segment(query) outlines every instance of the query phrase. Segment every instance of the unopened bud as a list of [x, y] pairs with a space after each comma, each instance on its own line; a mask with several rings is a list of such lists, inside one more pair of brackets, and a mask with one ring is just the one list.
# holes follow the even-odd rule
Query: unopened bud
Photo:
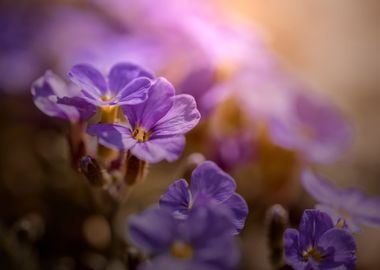
[[80, 163], [80, 169], [81, 171], [86, 177], [91, 184], [97, 186], [104, 186], [106, 183], [105, 171], [101, 167], [97, 161], [97, 160], [89, 156], [83, 156], [80, 160], [79, 165]]
[[283, 265], [283, 234], [287, 227], [288, 223], [288, 213], [280, 204], [275, 204], [267, 211], [267, 215], [266, 219], [267, 225], [267, 236], [268, 244], [270, 252], [270, 261], [274, 269], [280, 269]]

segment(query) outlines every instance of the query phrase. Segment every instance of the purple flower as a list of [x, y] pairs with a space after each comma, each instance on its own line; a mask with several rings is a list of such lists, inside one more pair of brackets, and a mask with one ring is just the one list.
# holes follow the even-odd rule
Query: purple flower
[[313, 96], [309, 96], [303, 93], [299, 93], [294, 96], [294, 100], [292, 104], [293, 108], [289, 115], [283, 114], [273, 118], [270, 123], [270, 134], [273, 141], [277, 144], [289, 149], [293, 149], [300, 152], [306, 160], [321, 163], [328, 163], [334, 161], [347, 147], [351, 140], [351, 128], [344, 118], [332, 105]]
[[185, 145], [185, 138], [184, 134], [191, 130], [199, 122], [200, 114], [196, 107], [195, 101], [193, 97], [188, 95], [175, 95], [175, 91], [172, 85], [166, 79], [158, 78], [149, 90], [149, 97], [146, 102], [135, 106], [123, 106], [123, 110], [128, 120], [128, 125], [114, 124], [99, 124], [88, 127], [88, 132], [99, 137], [99, 142], [107, 147], [121, 149], [119, 150], [129, 151], [138, 158], [146, 161], [150, 163], [156, 163], [164, 159], [171, 161], [178, 159]]
[[160, 198], [160, 207], [168, 210], [174, 213], [176, 217], [183, 219], [189, 216], [194, 209], [205, 206], [212, 207], [221, 207], [229, 210], [232, 222], [235, 228], [235, 234], [240, 232], [243, 228], [248, 211], [248, 207], [245, 201], [240, 195], [235, 192], [236, 186], [234, 179], [224, 172], [214, 163], [210, 161], [205, 161], [194, 170], [191, 177], [191, 184], [189, 189], [188, 183], [184, 179], [176, 180]]
[[[86, 120], [96, 113], [96, 107], [93, 105], [88, 103], [85, 99], [80, 96], [76, 96], [79, 90], [73, 85], [66, 84], [65, 82], [51, 71], [47, 71], [44, 75], [33, 83], [31, 90], [33, 97], [34, 104], [44, 113], [49, 116], [61, 118], [68, 121], [73, 122], [83, 121]], [[62, 97], [69, 97], [74, 100], [77, 106], [72, 106], [59, 103]]]
[[307, 192], [317, 200], [320, 204], [316, 204], [316, 208], [321, 210], [329, 214], [335, 223], [348, 228], [351, 232], [357, 232], [360, 228], [360, 224], [378, 227], [380, 227], [380, 198], [368, 198], [360, 191], [353, 189], [340, 189], [333, 186], [330, 182], [323, 178], [315, 175], [307, 169], [302, 174], [302, 183]]
[[315, 210], [305, 210], [300, 223], [299, 230], [293, 229], [287, 229], [284, 234], [284, 240], [285, 256], [286, 262], [296, 270], [346, 270], [353, 269], [356, 263], [356, 245], [352, 236], [349, 232], [343, 229], [335, 228], [331, 219], [326, 213]]
[[168, 212], [162, 209], [156, 208], [146, 210], [141, 214], [131, 217], [129, 221], [129, 237], [133, 244], [153, 257], [152, 261], [144, 263], [137, 269], [142, 270], [189, 270], [200, 269], [198, 270], [234, 269], [238, 263], [239, 255], [235, 239], [231, 233], [232, 225], [226, 215], [222, 212], [216, 211], [217, 209], [199, 208], [191, 212], [188, 218], [185, 221], [176, 219]]
[[[147, 99], [150, 86], [152, 85], [153, 75], [149, 72], [136, 65], [129, 63], [120, 63], [113, 66], [110, 71], [107, 78], [106, 78], [96, 69], [90, 65], [84, 64], [75, 65], [69, 72], [70, 79], [81, 88], [81, 92], [87, 101], [97, 106], [129, 105], [133, 105], [141, 103]], [[65, 101], [70, 105], [70, 100], [68, 99]]]

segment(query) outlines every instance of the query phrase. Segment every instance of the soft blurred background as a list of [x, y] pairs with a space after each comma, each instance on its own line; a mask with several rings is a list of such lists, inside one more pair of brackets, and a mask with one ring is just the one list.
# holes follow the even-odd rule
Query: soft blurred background
[[[352, 0], [293, 0], [275, 1], [271, 0], [197, 1], [193, 3], [174, 1], [87, 0], [67, 1], [28, 0], [2, 1], [0, 5], [0, 155], [0, 269], [125, 269], [122, 241], [115, 241], [123, 233], [126, 215], [158, 201], [159, 196], [172, 181], [182, 176], [186, 170], [187, 155], [198, 150], [209, 158], [218, 159], [207, 140], [203, 140], [219, 121], [239, 122], [236, 113], [229, 119], [230, 108], [221, 106], [210, 113], [206, 103], [202, 113], [208, 123], [203, 122], [189, 137], [187, 149], [182, 159], [175, 164], [164, 163], [151, 166], [147, 180], [134, 189], [125, 208], [115, 214], [115, 206], [106, 193], [91, 186], [83, 177], [70, 167], [68, 146], [66, 141], [67, 125], [60, 120], [46, 117], [33, 105], [29, 86], [48, 68], [64, 76], [72, 65], [81, 62], [91, 62], [106, 71], [115, 62], [128, 60], [141, 64], [170, 79], [179, 90], [186, 89], [186, 81], [193, 73], [210, 67], [228, 77], [235, 65], [243, 69], [252, 63], [239, 64], [247, 60], [256, 63], [252, 69], [262, 71], [273, 61], [289, 76], [309, 89], [330, 100], [348, 120], [353, 129], [352, 143], [336, 161], [321, 165], [312, 165], [341, 187], [356, 187], [373, 196], [380, 196], [380, 130], [378, 117], [380, 113], [380, 2], [375, 0], [356, 1]], [[298, 179], [283, 179], [285, 187], [273, 190], [255, 169], [257, 158], [244, 160], [244, 165], [231, 164], [221, 156], [220, 162], [238, 181], [238, 190], [250, 204], [250, 214], [241, 241], [243, 256], [242, 269], [270, 269], [266, 244], [264, 220], [265, 209], [273, 203], [282, 203], [289, 209], [292, 224], [296, 226], [303, 209], [313, 207], [313, 200], [299, 187]], [[358, 236], [358, 269], [379, 269], [380, 230], [365, 228]], [[195, 76], [199, 81], [191, 80], [194, 94], [202, 97], [208, 90], [209, 79]], [[274, 150], [275, 162], [293, 164], [292, 153]], [[235, 30], [235, 25], [244, 25], [243, 33]], [[272, 155], [268, 154], [268, 162], [272, 164]], [[214, 36], [215, 27], [220, 32]]]

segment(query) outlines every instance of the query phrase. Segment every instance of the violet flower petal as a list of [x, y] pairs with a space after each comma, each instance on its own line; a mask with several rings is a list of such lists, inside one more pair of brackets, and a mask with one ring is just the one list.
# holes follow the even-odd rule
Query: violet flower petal
[[62, 97], [72, 96], [73, 92], [66, 83], [51, 71], [47, 71], [44, 75], [33, 83], [31, 91], [33, 96], [33, 100], [35, 104], [41, 111], [50, 116], [57, 117], [73, 122], [86, 120], [96, 113], [96, 107], [89, 103], [80, 97], [75, 97], [75, 104], [67, 104], [61, 103]]
[[81, 87], [82, 91], [86, 93], [90, 96], [94, 98], [95, 100], [99, 100], [102, 96], [104, 96], [111, 94], [107, 92], [107, 84], [102, 74], [96, 69], [90, 65], [84, 64], [80, 64], [72, 67], [69, 72], [69, 76], [74, 83]]
[[323, 233], [335, 226], [334, 225], [329, 215], [323, 212], [312, 210], [305, 210], [303, 215], [299, 226], [300, 238], [300, 246], [303, 250], [307, 250], [311, 246], [315, 246], [315, 240], [319, 239]]
[[139, 66], [131, 63], [120, 63], [113, 66], [110, 71], [108, 77], [108, 85], [111, 92], [112, 96], [116, 96], [120, 92], [125, 89], [127, 85], [135, 79], [141, 77], [145, 77], [149, 79], [154, 79], [154, 75], [148, 71], [145, 70]]
[[185, 138], [182, 134], [178, 136], [163, 137], [151, 138], [145, 142], [140, 142], [136, 144], [130, 149], [133, 155], [134, 155], [140, 159], [146, 161], [150, 163], [156, 163], [161, 161], [165, 159], [170, 162], [177, 160], [184, 148], [185, 144]]
[[221, 209], [217, 208], [196, 208], [191, 211], [187, 221], [185, 224], [189, 239], [196, 252], [195, 256], [197, 260], [208, 263], [218, 267], [218, 269], [230, 269], [238, 263], [240, 257], [237, 251], [238, 249], [232, 235], [234, 229], [230, 219], [230, 215]]
[[169, 111], [173, 104], [171, 97], [174, 96], [175, 92], [174, 88], [166, 79], [162, 78], [158, 78], [154, 84], [150, 89], [149, 93], [149, 97], [146, 102], [138, 105], [132, 106], [122, 106], [123, 110], [126, 115], [131, 126], [135, 128], [137, 125], [141, 125], [145, 130], [150, 130], [157, 122], [160, 119]]
[[149, 90], [152, 84], [151, 80], [147, 78], [143, 77], [139, 78], [137, 78], [132, 81], [129, 83], [122, 89], [120, 91], [115, 97], [112, 102], [111, 105], [134, 105], [139, 104], [147, 100]]
[[240, 194], [234, 193], [230, 198], [225, 201], [224, 201], [223, 205], [227, 207], [231, 210], [232, 216], [231, 220], [234, 225], [236, 229], [236, 234], [240, 233], [241, 231], [244, 227], [246, 218], [249, 212], [247, 203], [246, 202]]
[[197, 196], [206, 196], [219, 202], [223, 202], [231, 197], [234, 193], [236, 188], [236, 184], [232, 177], [223, 171], [213, 162], [209, 161], [206, 161], [200, 165], [193, 171], [191, 179], [191, 185], [190, 190], [195, 201]]
[[155, 135], [163, 136], [172, 135], [183, 134], [189, 131], [195, 127], [198, 123], [200, 119], [200, 114], [197, 108], [195, 100], [192, 96], [183, 94], [181, 95], [177, 95], [172, 98], [173, 102], [173, 105], [166, 115], [159, 120], [154, 127], [153, 131]]
[[131, 131], [129, 127], [123, 125], [113, 124], [96, 124], [88, 127], [86, 132], [91, 135], [99, 137], [99, 143], [110, 148], [113, 148], [121, 150], [126, 151], [132, 148], [137, 142], [132, 136]]
[[323, 203], [329, 205], [336, 205], [340, 204], [341, 200], [341, 191], [334, 186], [328, 181], [327, 181], [321, 177], [316, 175], [309, 170], [303, 170], [301, 174], [301, 179], [303, 186], [310, 195], [315, 198], [318, 202]]
[[347, 190], [343, 190], [342, 198], [344, 198], [344, 201], [341, 200], [342, 208], [352, 216], [352, 219], [358, 222], [369, 226], [380, 227], [380, 198], [370, 198], [364, 195], [361, 191], [353, 189], [349, 189]]
[[353, 269], [356, 263], [356, 245], [354, 239], [350, 233], [342, 229], [332, 228], [323, 234], [318, 241], [317, 245], [318, 249], [323, 249], [323, 259], [319, 265], [319, 269], [335, 269], [343, 265], [346, 267], [344, 269], [350, 270]]
[[140, 214], [129, 217], [129, 237], [133, 244], [139, 248], [149, 253], [153, 253], [168, 249], [174, 240], [176, 235], [177, 226], [175, 221], [171, 214], [158, 208], [153, 208], [147, 210]]
[[167, 190], [160, 198], [159, 204], [161, 208], [166, 209], [174, 213], [175, 217], [182, 218], [188, 214], [189, 208], [191, 201], [191, 196], [188, 188], [188, 184], [185, 179], [177, 180], [169, 186]]
[[284, 234], [284, 245], [285, 259], [287, 263], [287, 264], [291, 265], [294, 269], [303, 269], [307, 266], [307, 262], [304, 261], [302, 257], [301, 251], [301, 247], [299, 245], [299, 237], [300, 239], [299, 232], [295, 229], [286, 229], [285, 233]]

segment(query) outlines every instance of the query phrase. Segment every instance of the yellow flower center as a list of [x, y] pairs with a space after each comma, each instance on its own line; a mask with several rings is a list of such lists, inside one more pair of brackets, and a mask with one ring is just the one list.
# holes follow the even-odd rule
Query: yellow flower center
[[132, 135], [134, 139], [138, 140], [140, 142], [144, 142], [148, 140], [151, 134], [149, 131], [145, 131], [142, 127], [139, 127], [135, 128]]
[[113, 97], [109, 95], [104, 95], [106, 96], [102, 96], [100, 99], [105, 102], [108, 101], [110, 101]]
[[185, 260], [191, 259], [193, 256], [193, 248], [189, 245], [182, 242], [175, 242], [171, 247], [171, 249], [170, 250], [172, 255], [177, 258]]
[[320, 262], [322, 258], [322, 254], [313, 247], [309, 247], [306, 251], [303, 252], [303, 258], [305, 262], [309, 260], [310, 257], [313, 258], [314, 261], [318, 263]]

